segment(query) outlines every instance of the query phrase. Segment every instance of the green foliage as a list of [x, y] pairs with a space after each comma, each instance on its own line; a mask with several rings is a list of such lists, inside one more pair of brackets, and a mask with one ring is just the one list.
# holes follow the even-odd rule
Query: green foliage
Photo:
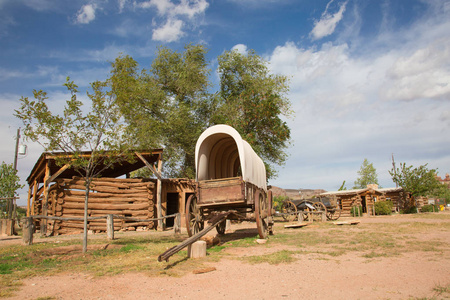
[[436, 205], [428, 204], [421, 207], [421, 212], [439, 212], [439, 205]]
[[283, 76], [271, 75], [264, 60], [251, 50], [246, 56], [234, 51], [226, 52], [219, 57], [220, 91], [214, 94], [209, 91], [211, 84], [208, 79], [210, 72], [206, 59], [207, 49], [202, 45], [189, 45], [180, 53], [161, 46], [158, 51], [150, 69], [139, 71], [137, 62], [129, 56], [119, 56], [112, 65], [111, 75], [108, 81], [129, 127], [129, 134], [134, 136], [139, 142], [139, 146], [145, 148], [157, 148], [161, 147], [165, 149], [165, 159], [164, 174], [169, 177], [184, 177], [193, 178], [195, 174], [195, 143], [202, 131], [213, 124], [227, 124], [234, 127], [266, 163], [269, 178], [276, 174], [270, 164], [284, 164], [286, 157], [285, 151], [290, 141], [290, 130], [287, 125], [280, 117], [291, 115], [290, 103], [285, 96], [288, 90], [287, 79]]
[[402, 210], [400, 210], [401, 215], [402, 214], [413, 214], [417, 213], [417, 207], [415, 206], [411, 206], [406, 208]]
[[345, 186], [346, 181], [344, 180], [342, 184], [338, 190], [338, 191], [347, 190], [347, 188]]
[[361, 217], [363, 212], [362, 207], [363, 206], [352, 206], [351, 209], [351, 216], [360, 217]]
[[400, 168], [394, 169], [394, 168], [389, 172], [392, 177], [392, 180], [406, 191], [410, 193], [413, 197], [426, 196], [433, 196], [441, 191], [442, 187], [441, 183], [437, 180], [436, 175], [436, 169], [428, 169], [427, 164], [419, 166], [418, 168], [414, 168], [412, 165], [407, 167], [405, 163], [401, 163]]
[[209, 115], [214, 109], [211, 99], [207, 92], [209, 85], [208, 76], [210, 71], [207, 66], [206, 59], [206, 48], [202, 45], [192, 45], [188, 44], [182, 54], [164, 47], [159, 48], [158, 52], [149, 70], [138, 71], [138, 63], [129, 56], [119, 56], [112, 64], [111, 76], [108, 80], [112, 90], [117, 98], [117, 102], [127, 122], [129, 134], [134, 136], [140, 148], [164, 148], [165, 161], [164, 172], [166, 177], [184, 177], [193, 178], [195, 173], [194, 164], [195, 159], [194, 154], [196, 140], [203, 130], [209, 126]]
[[[135, 145], [129, 134], [125, 131], [125, 127], [121, 120], [122, 116], [116, 102], [112, 91], [107, 90], [108, 83], [98, 81], [91, 83], [92, 92], [86, 92], [92, 104], [89, 112], [84, 114], [82, 108], [83, 103], [77, 98], [78, 86], [67, 77], [65, 85], [71, 96], [67, 101], [62, 115], [53, 114], [49, 109], [46, 102], [48, 98], [46, 92], [33, 90], [34, 100], [30, 100], [27, 96], [20, 99], [21, 107], [15, 111], [15, 116], [22, 120], [25, 127], [24, 133], [27, 138], [42, 145], [46, 151], [55, 153], [56, 163], [61, 166], [67, 164], [78, 172], [84, 179], [86, 183], [84, 240], [83, 247], [84, 253], [87, 248], [87, 209], [90, 184], [93, 178], [100, 175], [102, 171], [111, 167], [114, 163], [134, 159], [130, 151]], [[91, 151], [89, 156], [83, 155], [83, 151]]]
[[378, 180], [376, 170], [373, 165], [373, 164], [368, 162], [367, 158], [365, 158], [358, 172], [359, 177], [357, 179], [354, 183], [354, 189], [361, 189], [366, 188], [368, 184], [378, 184]]
[[378, 215], [390, 215], [392, 212], [393, 205], [392, 201], [377, 201], [379, 202], [375, 202], [375, 214]]
[[281, 210], [281, 207], [284, 201], [289, 199], [289, 197], [287, 196], [275, 196], [277, 197], [273, 197], [273, 208], [278, 211]]
[[266, 62], [252, 50], [245, 54], [234, 51], [227, 51], [218, 57], [218, 71], [220, 78], [220, 90], [217, 96], [218, 108], [213, 117], [213, 123], [227, 124], [235, 128], [265, 162], [269, 179], [276, 176], [273, 165], [284, 164], [287, 157], [285, 150], [289, 145], [290, 139], [290, 129], [282, 117], [291, 117], [291, 104], [286, 95], [289, 90], [287, 77], [283, 76], [270, 74]]
[[[0, 200], [0, 218], [11, 218], [13, 210], [13, 204], [14, 202], [12, 198], [16, 196], [16, 191], [24, 186], [19, 184], [20, 179], [17, 175], [17, 170], [15, 170], [12, 164], [6, 164], [4, 161], [0, 166], [0, 198], [4, 198]], [[5, 198], [11, 198], [9, 199], [3, 199]]]

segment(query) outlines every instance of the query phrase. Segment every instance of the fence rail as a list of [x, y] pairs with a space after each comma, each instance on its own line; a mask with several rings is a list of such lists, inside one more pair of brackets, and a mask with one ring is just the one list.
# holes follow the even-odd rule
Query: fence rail
[[[119, 219], [133, 221], [146, 222], [157, 221], [171, 218], [175, 218], [173, 227], [175, 235], [181, 233], [181, 215], [182, 214], [178, 213], [173, 214], [157, 218], [146, 219], [142, 219], [111, 214], [95, 217], [88, 217], [86, 221], [94, 220], [105, 219], [106, 223], [106, 230], [108, 239], [114, 239], [114, 218]], [[33, 219], [39, 219], [69, 221], [84, 221], [84, 218], [70, 217], [59, 217], [53, 216], [35, 215], [24, 218], [23, 233], [23, 242], [27, 245], [32, 245], [33, 239], [34, 228], [34, 224]]]

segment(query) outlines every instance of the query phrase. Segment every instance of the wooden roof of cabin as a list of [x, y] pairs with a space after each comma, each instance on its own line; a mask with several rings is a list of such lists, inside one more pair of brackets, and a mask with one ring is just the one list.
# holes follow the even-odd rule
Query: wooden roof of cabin
[[[28, 184], [30, 184], [36, 180], [39, 183], [43, 183], [45, 175], [46, 164], [49, 164], [50, 176], [54, 174], [60, 170], [62, 166], [56, 164], [56, 158], [59, 157], [70, 156], [72, 153], [57, 153], [43, 152], [36, 163], [27, 179]], [[145, 166], [144, 162], [136, 156], [134, 161], [132, 162], [123, 161], [119, 163], [116, 163], [111, 167], [102, 171], [101, 176], [108, 178], [116, 178], [118, 177], [139, 169]], [[159, 157], [163, 151], [161, 148], [148, 151], [143, 151], [135, 150], [140, 154], [151, 164], [157, 162]], [[57, 177], [60, 178], [71, 178], [74, 176], [81, 176], [78, 172], [72, 168], [68, 168]], [[86, 151], [81, 153], [83, 155], [90, 156], [92, 151]], [[104, 155], [108, 155], [107, 151]]]
[[370, 188], [360, 189], [345, 190], [337, 191], [332, 191], [319, 194], [322, 196], [328, 196], [332, 195], [339, 196], [345, 196], [362, 194], [368, 192], [372, 192], [382, 194], [390, 193], [395, 192], [400, 192], [404, 190], [400, 187], [396, 187], [398, 188], [382, 188], [374, 189]]

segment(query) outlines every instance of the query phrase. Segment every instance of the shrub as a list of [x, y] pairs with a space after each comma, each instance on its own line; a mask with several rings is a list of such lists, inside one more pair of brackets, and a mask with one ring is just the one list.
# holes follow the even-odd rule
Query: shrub
[[438, 212], [439, 210], [439, 206], [437, 205], [427, 204], [429, 205], [425, 205], [421, 208], [421, 212]]
[[375, 214], [378, 215], [390, 215], [392, 211], [393, 205], [394, 204], [390, 201], [378, 201], [380, 202], [375, 202]]
[[417, 209], [416, 206], [413, 206], [406, 208], [400, 211], [401, 214], [412, 214], [417, 213]]
[[362, 216], [363, 210], [362, 211], [362, 206], [353, 206], [351, 209], [351, 216], [355, 216], [357, 217]]

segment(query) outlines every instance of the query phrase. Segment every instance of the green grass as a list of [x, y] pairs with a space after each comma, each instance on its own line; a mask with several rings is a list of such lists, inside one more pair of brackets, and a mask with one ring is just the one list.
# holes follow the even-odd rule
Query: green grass
[[296, 256], [295, 258], [296, 251], [281, 250], [273, 253], [264, 255], [256, 256], [250, 256], [242, 258], [240, 260], [245, 261], [253, 264], [260, 263], [268, 263], [274, 265], [275, 265], [283, 263], [289, 263], [297, 260]]
[[[52, 275], [64, 271], [88, 273], [95, 276], [107, 276], [129, 272], [142, 272], [150, 276], [181, 276], [219, 260], [224, 257], [233, 258], [233, 251], [226, 251], [233, 248], [243, 248], [245, 253], [250, 253], [257, 248], [265, 248], [264, 255], [247, 256], [239, 259], [248, 263], [288, 264], [296, 261], [304, 255], [311, 255], [315, 259], [333, 259], [337, 261], [345, 255], [355, 255], [371, 261], [413, 252], [422, 252], [431, 256], [448, 255], [448, 243], [439, 239], [439, 233], [447, 233], [450, 229], [448, 213], [444, 219], [442, 214], [422, 214], [414, 216], [415, 222], [407, 221], [400, 223], [367, 223], [356, 226], [338, 227], [330, 222], [320, 223], [297, 229], [284, 229], [283, 223], [275, 223], [275, 235], [270, 237], [266, 244], [256, 244], [257, 235], [241, 237], [243, 236], [228, 234], [222, 238], [222, 244], [208, 248], [206, 258], [192, 260], [187, 258], [187, 251], [183, 250], [171, 257], [169, 262], [158, 262], [157, 257], [165, 251], [185, 240], [188, 235], [170, 235], [153, 232], [140, 235], [117, 234], [114, 241], [107, 240], [105, 236], [98, 236], [89, 241], [89, 246], [110, 244], [104, 250], [90, 250], [85, 255], [78, 251], [65, 252], [62, 250], [81, 247], [81, 240], [62, 240], [57, 237], [51, 237], [30, 246], [14, 245], [0, 246], [0, 297], [10, 297], [20, 286], [22, 280], [27, 277]], [[437, 287], [435, 292], [445, 295], [449, 294], [448, 287]], [[424, 239], [424, 235], [432, 231], [434, 235], [432, 239]]]

